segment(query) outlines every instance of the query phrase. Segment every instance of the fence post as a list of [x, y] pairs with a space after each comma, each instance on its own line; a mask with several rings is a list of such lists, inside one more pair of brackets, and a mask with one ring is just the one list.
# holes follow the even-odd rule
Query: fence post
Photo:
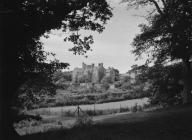
[[61, 117], [63, 118], [64, 117], [63, 108], [62, 106], [61, 111]]
[[50, 106], [49, 109], [49, 113], [47, 114], [51, 115]]
[[79, 119], [79, 115], [80, 109], [79, 104], [77, 108], [77, 113]]
[[94, 105], [94, 117], [96, 115], [95, 108], [95, 102]]

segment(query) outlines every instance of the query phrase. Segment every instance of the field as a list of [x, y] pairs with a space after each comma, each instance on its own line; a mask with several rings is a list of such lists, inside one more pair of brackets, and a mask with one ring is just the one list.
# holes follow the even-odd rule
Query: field
[[188, 106], [179, 106], [161, 110], [155, 111], [142, 112], [134, 113], [127, 113], [109, 117], [96, 122], [96, 124], [90, 126], [82, 127], [76, 127], [71, 129], [65, 130], [53, 130], [49, 132], [34, 134], [23, 136], [24, 139], [33, 140], [41, 140], [39, 139], [48, 140], [64, 140], [62, 139], [71, 140], [191, 140], [192, 138], [192, 105]]
[[39, 115], [43, 118], [42, 119], [41, 121], [31, 120], [24, 120], [21, 122], [15, 124], [15, 127], [19, 134], [23, 135], [28, 134], [47, 131], [51, 129], [64, 128], [70, 128], [74, 126], [76, 121], [77, 117], [83, 117], [80, 119], [89, 119], [85, 121], [93, 121], [100, 120], [107, 117], [111, 115], [115, 115], [124, 112], [136, 112], [145, 110], [145, 109], [150, 107], [151, 108], [148, 101], [150, 99], [146, 98], [142, 98], [144, 99], [136, 99], [117, 102], [105, 103], [101, 104], [89, 105], [80, 105], [79, 115], [77, 112], [77, 106], [73, 106], [59, 107], [44, 108], [32, 110], [27, 112], [29, 114], [34, 114]]
[[[143, 106], [145, 104], [149, 104], [149, 99], [147, 98], [144, 98], [140, 99], [126, 100], [124, 101], [114, 102], [98, 104], [82, 105], [80, 105], [81, 109], [85, 111], [86, 110], [107, 110], [114, 109], [125, 108], [129, 108], [135, 105], [136, 104], [140, 106]], [[49, 113], [52, 114], [58, 114], [60, 112], [65, 112], [69, 111], [74, 112], [76, 110], [77, 106], [75, 105], [71, 106], [57, 107], [42, 108], [33, 110], [31, 111], [38, 114], [43, 114], [43, 112], [47, 112], [49, 115]]]

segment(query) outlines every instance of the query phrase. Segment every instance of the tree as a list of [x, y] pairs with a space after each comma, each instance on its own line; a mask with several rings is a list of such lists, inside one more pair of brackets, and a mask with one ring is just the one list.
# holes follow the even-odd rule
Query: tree
[[165, 66], [160, 63], [158, 64], [156, 64], [150, 67], [146, 65], [141, 66], [137, 68], [139, 70], [143, 72], [137, 76], [137, 80], [138, 80], [142, 83], [147, 83], [150, 85], [151, 85], [147, 92], [149, 92], [153, 95], [151, 98], [151, 103], [161, 103], [172, 104], [181, 103], [181, 96], [182, 86], [181, 82], [182, 78], [182, 65], [181, 63], [177, 63], [170, 65]]
[[115, 77], [114, 81], [118, 81], [119, 79], [119, 74], [120, 76], [119, 71], [119, 70], [114, 68], [113, 67]]
[[90, 30], [100, 32], [104, 31], [104, 25], [108, 19], [109, 20], [112, 15], [110, 6], [108, 4], [105, 0], [58, 0], [11, 0], [5, 0], [0, 2], [0, 6], [2, 7], [0, 15], [1, 22], [1, 40], [4, 42], [1, 42], [2, 47], [0, 52], [3, 52], [2, 61], [2, 71], [3, 75], [2, 82], [2, 93], [1, 91], [3, 97], [2, 101], [3, 109], [2, 118], [3, 134], [5, 135], [5, 139], [12, 139], [8, 137], [12, 137], [15, 138], [15, 133], [12, 126], [13, 120], [10, 109], [12, 100], [18, 88], [31, 74], [44, 72], [46, 73], [53, 72], [59, 68], [65, 67], [68, 65], [65, 63], [60, 63], [56, 61], [50, 63], [46, 63], [46, 59], [49, 54], [43, 51], [42, 43], [39, 41], [40, 37], [48, 33], [53, 29], [62, 29], [63, 32], [70, 31], [73, 33], [64, 40], [67, 40], [73, 42], [74, 46], [71, 50], [76, 54], [85, 54], [90, 48], [90, 44], [94, 43], [92, 36], [83, 37], [79, 34], [82, 29], [86, 30]]
[[73, 81], [72, 80], [72, 71], [67, 71], [63, 72], [60, 70], [58, 71], [56, 71], [52, 76], [52, 80], [53, 84], [57, 86], [58, 88], [62, 88], [65, 89], [69, 86], [69, 82]]
[[[46, 74], [42, 73], [38, 73], [40, 74], [36, 74], [27, 79], [19, 88], [17, 92], [17, 94], [15, 94], [15, 99], [13, 103], [13, 105], [21, 110], [39, 108], [42, 103], [46, 103], [48, 99], [56, 94], [57, 85], [56, 85], [52, 82], [50, 78], [48, 78]], [[21, 115], [17, 116], [20, 117], [20, 116]]]
[[182, 94], [183, 103], [191, 102], [192, 72], [191, 66], [192, 44], [192, 15], [192, 5], [191, 0], [139, 0], [141, 1], [135, 0], [125, 0], [128, 4], [128, 5], [133, 7], [146, 6], [152, 6], [156, 7], [152, 11], [148, 16], [147, 20], [149, 21], [148, 25], [144, 24], [140, 25], [141, 29], [141, 33], [136, 36], [133, 42], [134, 49], [133, 51], [138, 57], [144, 53], [148, 53], [148, 55], [152, 54], [149, 60], [148, 58], [148, 62], [160, 63], [164, 63], [176, 60], [177, 61], [182, 61], [183, 65], [183, 76], [184, 86]]

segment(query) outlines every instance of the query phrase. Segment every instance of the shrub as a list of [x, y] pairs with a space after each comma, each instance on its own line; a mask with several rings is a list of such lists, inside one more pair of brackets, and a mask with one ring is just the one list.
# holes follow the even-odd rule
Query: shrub
[[85, 111], [87, 115], [91, 116], [95, 116], [96, 114], [97, 113], [93, 110], [87, 110]]
[[137, 111], [138, 107], [137, 106], [139, 105], [135, 104], [132, 108], [131, 106], [131, 112], [137, 112], [138, 110]]
[[87, 126], [85, 127], [90, 126], [94, 123], [93, 122], [92, 117], [91, 117], [86, 114], [83, 115], [78, 117], [76, 120], [74, 127], [82, 127]]
[[132, 87], [130, 83], [131, 82], [126, 82], [122, 84], [121, 89], [125, 90], [129, 90], [133, 88]]
[[21, 128], [19, 129], [26, 127], [36, 126], [40, 125], [41, 122], [33, 119], [24, 119], [26, 120], [22, 120], [17, 123], [14, 124], [15, 129], [16, 128]]
[[130, 111], [134, 113], [135, 112], [139, 112], [143, 111], [143, 107], [137, 104], [137, 103], [132, 107], [131, 106]]
[[130, 110], [130, 108], [128, 107], [126, 108], [120, 108], [120, 113], [123, 112], [129, 112]]
[[143, 111], [143, 110], [142, 106], [138, 105], [140, 106], [137, 106], [137, 111], [139, 112]]
[[114, 86], [115, 84], [115, 88], [119, 88], [123, 85], [122, 84], [120, 81], [116, 81], [118, 82], [115, 82]]
[[86, 112], [85, 110], [86, 114], [90, 116], [94, 116], [103, 115], [105, 111], [101, 110], [94, 110], [96, 111], [92, 110], [86, 110]]
[[75, 115], [75, 113], [70, 111], [69, 109], [68, 111], [66, 111], [64, 112], [64, 116], [69, 117], [74, 117]]
[[107, 90], [108, 90], [110, 86], [109, 85], [108, 83], [103, 83], [101, 87], [102, 89], [106, 91]]

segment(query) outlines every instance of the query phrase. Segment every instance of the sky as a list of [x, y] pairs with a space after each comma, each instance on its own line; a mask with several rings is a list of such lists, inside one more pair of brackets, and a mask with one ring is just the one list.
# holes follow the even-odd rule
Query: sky
[[146, 22], [144, 18], [136, 15], [143, 15], [144, 11], [140, 10], [128, 10], [126, 4], [119, 4], [120, 0], [108, 0], [108, 1], [113, 9], [113, 16], [110, 20], [105, 26], [105, 30], [101, 34], [97, 33], [94, 33], [94, 43], [92, 46], [92, 51], [87, 54], [88, 58], [84, 56], [75, 55], [67, 50], [73, 45], [63, 41], [64, 37], [64, 33], [60, 31], [53, 31], [49, 36], [49, 38], [41, 38], [45, 51], [52, 52], [56, 54], [56, 58], [62, 62], [66, 62], [70, 64], [69, 70], [73, 70], [76, 67], [81, 67], [82, 63], [83, 62], [87, 64], [93, 64], [98, 65], [98, 63], [103, 63], [105, 68], [112, 67], [118, 69], [122, 73], [126, 73], [130, 69], [132, 65], [137, 64], [139, 65], [144, 63], [145, 59], [141, 59], [138, 61], [135, 60], [136, 57], [131, 52], [132, 48], [131, 44], [135, 35], [140, 32], [138, 25]]

